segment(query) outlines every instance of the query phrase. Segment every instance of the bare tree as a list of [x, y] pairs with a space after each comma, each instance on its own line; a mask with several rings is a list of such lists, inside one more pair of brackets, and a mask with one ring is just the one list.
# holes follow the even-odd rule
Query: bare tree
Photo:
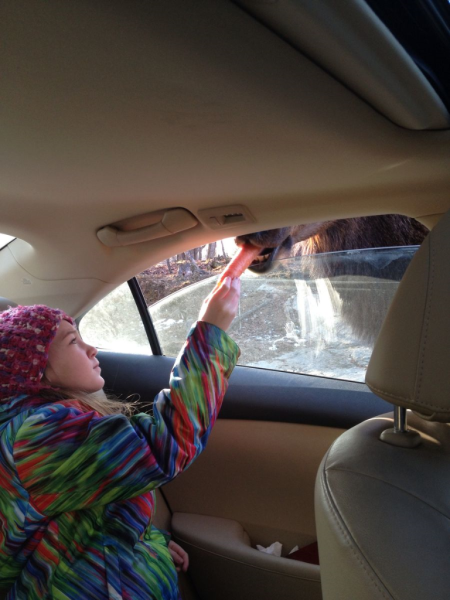
[[207, 257], [208, 259], [212, 259], [215, 257], [216, 251], [216, 242], [214, 242], [209, 244], [208, 249]]
[[221, 243], [223, 256], [226, 260], [228, 257], [228, 256], [225, 249], [224, 242], [225, 241], [221, 240]]
[[199, 268], [195, 260], [193, 255], [193, 251], [187, 251], [185, 254], [191, 265], [194, 272], [199, 272]]
[[202, 251], [204, 247], [205, 246], [199, 246], [201, 247], [197, 247], [192, 250], [194, 258], [194, 260], [201, 260], [202, 258]]

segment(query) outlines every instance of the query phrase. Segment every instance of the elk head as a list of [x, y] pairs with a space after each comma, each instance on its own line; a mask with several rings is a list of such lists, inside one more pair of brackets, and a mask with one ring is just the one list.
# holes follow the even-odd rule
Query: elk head
[[269, 271], [273, 266], [273, 261], [290, 257], [293, 245], [310, 238], [314, 237], [326, 229], [328, 222], [316, 222], [313, 223], [263, 231], [239, 236], [235, 238], [236, 245], [240, 246], [245, 243], [249, 243], [261, 249], [260, 254], [249, 268], [256, 273], [263, 273]]

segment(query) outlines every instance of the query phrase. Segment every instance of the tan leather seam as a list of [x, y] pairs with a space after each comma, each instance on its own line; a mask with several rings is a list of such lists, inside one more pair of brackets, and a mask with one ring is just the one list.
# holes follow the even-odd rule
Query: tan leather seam
[[[391, 398], [406, 401], [414, 407], [415, 403], [411, 398], [404, 397], [397, 394], [393, 394], [385, 391], [383, 389], [377, 388], [371, 384], [368, 384], [371, 390], [383, 394], [388, 397]], [[442, 410], [448, 414], [449, 410], [448, 404], [447, 406], [437, 406], [433, 404], [421, 402], [420, 405], [437, 410]]]
[[270, 573], [284, 577], [287, 577], [304, 581], [309, 581], [315, 583], [320, 583], [320, 578], [317, 579], [293, 575], [276, 570], [270, 569], [255, 565], [251, 563], [236, 559], [205, 548], [191, 542], [177, 535], [176, 537], [177, 541], [180, 541], [184, 546], [188, 546], [188, 545], [208, 554], [219, 557], [219, 558], [237, 563], [247, 567], [257, 569], [265, 572]]
[[393, 394], [386, 391], [380, 388], [377, 388], [371, 384], [370, 385], [370, 389], [374, 391], [379, 392], [391, 398], [402, 400], [412, 403], [412, 400], [409, 398], [401, 396], [397, 394]]
[[[429, 277], [429, 283], [428, 288], [429, 292], [427, 300], [423, 338], [423, 344], [421, 352], [420, 364], [415, 399], [418, 403], [419, 401], [423, 379], [425, 358], [425, 354], [427, 343], [431, 309], [434, 285], [435, 267], [435, 249], [431, 239], [428, 241], [429, 247], [429, 260], [430, 264]], [[421, 404], [425, 406], [429, 406], [426, 402]]]
[[337, 511], [333, 505], [330, 492], [326, 480], [326, 472], [321, 477], [322, 484], [324, 492], [324, 497], [329, 507], [332, 516], [348, 545], [354, 557], [366, 574], [370, 581], [382, 595], [387, 600], [392, 600], [392, 595], [387, 596], [384, 590], [380, 586], [378, 582], [373, 578], [372, 573], [368, 571], [368, 570], [355, 549], [356, 544], [352, 540], [343, 527], [338, 516]]
[[445, 518], [450, 520], [450, 515], [447, 514], [430, 504], [418, 496], [402, 488], [384, 480], [358, 471], [336, 467], [333, 467], [328, 470], [336, 472], [345, 472], [353, 474], [380, 482], [387, 486], [400, 491], [420, 502]]

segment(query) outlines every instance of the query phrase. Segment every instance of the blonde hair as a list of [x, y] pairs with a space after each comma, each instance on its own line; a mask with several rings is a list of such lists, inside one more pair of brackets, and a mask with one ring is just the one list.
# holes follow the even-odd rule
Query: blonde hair
[[50, 401], [77, 401], [83, 405], [86, 409], [95, 411], [103, 416], [121, 414], [128, 416], [132, 416], [136, 410], [137, 400], [133, 401], [122, 401], [117, 398], [112, 396], [108, 397], [103, 389], [93, 393], [88, 393], [81, 391], [47, 389], [40, 390], [39, 396]]

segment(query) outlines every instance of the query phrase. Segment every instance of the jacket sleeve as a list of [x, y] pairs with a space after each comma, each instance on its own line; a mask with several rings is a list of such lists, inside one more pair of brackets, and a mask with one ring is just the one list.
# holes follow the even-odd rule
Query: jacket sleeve
[[171, 373], [169, 390], [164, 390], [155, 398], [152, 415], [141, 413], [130, 418], [120, 415], [101, 417], [95, 412], [83, 412], [69, 403], [46, 404], [26, 418], [17, 432], [13, 448], [14, 459], [19, 478], [37, 509], [47, 515], [81, 509], [134, 497], [168, 482], [189, 466], [204, 447], [221, 405], [231, 373], [239, 355], [239, 348], [223, 330], [204, 322], [198, 322], [193, 327]]

